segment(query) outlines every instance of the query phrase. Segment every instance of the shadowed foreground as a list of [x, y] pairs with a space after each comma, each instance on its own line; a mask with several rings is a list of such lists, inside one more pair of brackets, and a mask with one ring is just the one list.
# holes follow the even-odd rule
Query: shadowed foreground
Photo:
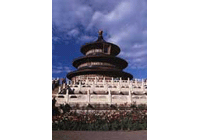
[[146, 130], [143, 130], [139, 131], [52, 131], [52, 140], [147, 140], [147, 132]]

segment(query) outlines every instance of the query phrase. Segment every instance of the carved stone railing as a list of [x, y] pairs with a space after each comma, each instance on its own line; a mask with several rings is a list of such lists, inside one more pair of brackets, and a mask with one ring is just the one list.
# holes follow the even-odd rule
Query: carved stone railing
[[[99, 80], [95, 78], [95, 80], [87, 80], [79, 81], [79, 83], [76, 83], [72, 81], [67, 81], [67, 84], [63, 84], [61, 87], [60, 85], [58, 93], [56, 96], [57, 101], [57, 105], [61, 104], [72, 103], [92, 103], [109, 104], [113, 104], [118, 103], [116, 104], [127, 103], [135, 103], [136, 101], [136, 104], [145, 103], [147, 102], [147, 81], [134, 79], [136, 80], [132, 81], [134, 80], [122, 80], [120, 77], [120, 80], [109, 80], [102, 79], [104, 80]], [[63, 89], [67, 90], [66, 91], [66, 94], [60, 94]], [[69, 94], [70, 92], [71, 90], [74, 94]], [[83, 93], [87, 95], [79, 94]], [[96, 95], [91, 93], [97, 93]], [[104, 93], [103, 95], [98, 93]], [[112, 93], [116, 93], [113, 96]], [[124, 95], [120, 94], [123, 93]]]
[[59, 106], [61, 104], [71, 104], [75, 103], [84, 104], [120, 104], [127, 103], [132, 104], [130, 103], [142, 104], [146, 104], [147, 102], [147, 96], [145, 95], [131, 95], [133, 94], [125, 95], [111, 95], [111, 93], [109, 93], [106, 95], [96, 95], [88, 93], [87, 95], [75, 94], [66, 94], [64, 95], [60, 94], [56, 96], [57, 103], [56, 101], [56, 106]]

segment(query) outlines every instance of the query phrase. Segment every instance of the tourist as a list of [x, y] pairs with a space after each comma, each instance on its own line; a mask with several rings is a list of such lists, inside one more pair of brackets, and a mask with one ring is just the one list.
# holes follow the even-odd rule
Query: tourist
[[59, 78], [58, 81], [58, 85], [60, 86], [62, 82], [61, 83], [61, 78]]
[[59, 86], [59, 79], [58, 77], [55, 81], [55, 88]]
[[52, 80], [52, 90], [56, 89], [55, 88], [55, 80]]
[[62, 85], [66, 83], [66, 82], [65, 78], [62, 78]]

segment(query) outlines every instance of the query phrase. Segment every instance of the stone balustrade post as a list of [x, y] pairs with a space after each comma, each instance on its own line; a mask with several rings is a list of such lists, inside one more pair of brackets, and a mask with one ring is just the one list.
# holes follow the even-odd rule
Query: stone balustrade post
[[119, 94], [121, 91], [121, 86], [120, 82], [118, 82], [118, 86]]
[[135, 86], [137, 86], [137, 79], [135, 79]]
[[86, 79], [86, 86], [88, 83], [88, 76]]
[[108, 90], [108, 85], [106, 83], [104, 86], [104, 91], [107, 92]]
[[58, 94], [59, 93], [61, 92], [61, 86], [59, 86]]
[[129, 86], [130, 82], [130, 78], [128, 76], [128, 82], [127, 80]]
[[63, 89], [65, 89], [65, 83], [63, 83]]
[[133, 91], [133, 86], [130, 82], [129, 87], [129, 89], [132, 93]]
[[130, 89], [129, 92], [129, 103], [132, 103], [132, 95]]
[[68, 105], [69, 103], [69, 89], [66, 90], [67, 101], [66, 101]]
[[142, 79], [142, 90], [144, 93], [144, 79]]
[[108, 89], [109, 101], [110, 106], [112, 103], [112, 97], [110, 89], [109, 91]]
[[95, 76], [95, 80], [94, 81], [96, 86], [97, 82], [97, 78]]
[[81, 91], [81, 81], [79, 81], [78, 90]]
[[103, 85], [105, 85], [105, 77], [103, 77]]
[[113, 85], [114, 84], [114, 80], [112, 76], [111, 84]]
[[120, 81], [119, 82], [121, 86], [122, 83], [122, 78], [120, 76]]
[[91, 86], [91, 92], [94, 92], [95, 91], [95, 87], [96, 87], [94, 83], [94, 81]]
[[87, 101], [89, 105], [90, 103], [90, 90], [87, 90]]

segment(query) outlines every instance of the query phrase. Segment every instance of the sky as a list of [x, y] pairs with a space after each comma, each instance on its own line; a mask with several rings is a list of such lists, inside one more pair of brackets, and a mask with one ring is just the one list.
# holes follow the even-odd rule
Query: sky
[[120, 54], [117, 56], [125, 59], [128, 63], [128, 67], [124, 69], [124, 71], [132, 74], [134, 78], [147, 78], [147, 0], [100, 0], [52, 0], [52, 78], [61, 77], [65, 77], [68, 72], [76, 70], [72, 65], [72, 60], [83, 55], [80, 51], [80, 47], [86, 43], [95, 41], [98, 37], [98, 31], [103, 29], [103, 34], [104, 40], [115, 44], [119, 46], [121, 50]]

